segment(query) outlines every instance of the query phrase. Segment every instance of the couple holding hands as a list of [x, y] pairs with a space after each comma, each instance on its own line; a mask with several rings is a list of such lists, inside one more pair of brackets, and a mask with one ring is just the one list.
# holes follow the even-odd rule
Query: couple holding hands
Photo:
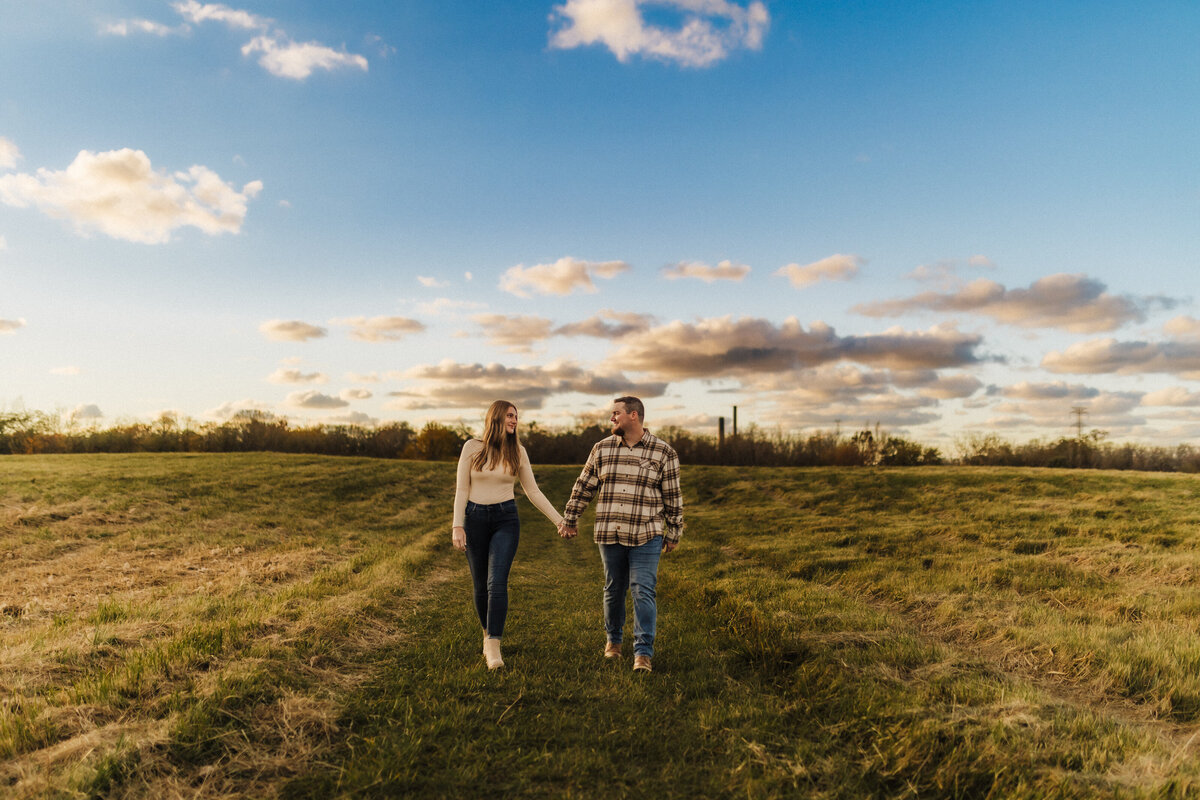
[[634, 610], [634, 670], [650, 672], [657, 618], [656, 585], [659, 556], [676, 548], [683, 530], [679, 458], [668, 444], [643, 429], [644, 405], [637, 397], [627, 396], [615, 399], [610, 419], [612, 435], [594, 445], [567, 502], [564, 515], [560, 515], [537, 487], [528, 456], [517, 435], [518, 413], [514, 404], [498, 399], [488, 408], [482, 439], [471, 439], [464, 445], [458, 466], [451, 543], [466, 554], [472, 578], [475, 609], [483, 629], [483, 651], [489, 670], [503, 666], [500, 647], [508, 606], [507, 579], [519, 542], [520, 528], [513, 486], [519, 480], [526, 496], [556, 526], [562, 539], [576, 537], [578, 520], [593, 497], [598, 494], [594, 532], [604, 570], [603, 610], [606, 635], [605, 658], [621, 658], [627, 590], [632, 594]]

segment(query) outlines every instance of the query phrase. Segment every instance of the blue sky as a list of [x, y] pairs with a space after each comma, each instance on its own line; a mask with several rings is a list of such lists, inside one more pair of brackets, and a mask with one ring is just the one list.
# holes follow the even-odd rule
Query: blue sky
[[1117, 439], [1169, 445], [1200, 434], [1200, 317], [1193, 290], [1200, 231], [1200, 8], [1194, 3], [942, 3], [581, 0], [488, 2], [271, 2], [0, 0], [0, 408], [56, 411], [80, 426], [152, 419], [165, 411], [204, 421], [255, 408], [302, 422], [476, 421], [492, 398], [515, 400], [527, 420], [564, 425], [631, 390], [645, 396], [651, 422], [708, 431], [737, 404], [740, 423], [796, 431], [875, 425], [932, 444], [987, 431], [1018, 440], [1071, 433], [1073, 405]]

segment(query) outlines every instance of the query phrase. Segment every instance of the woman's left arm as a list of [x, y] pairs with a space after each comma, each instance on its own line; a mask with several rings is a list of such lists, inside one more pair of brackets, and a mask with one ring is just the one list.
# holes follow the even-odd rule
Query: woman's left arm
[[518, 477], [523, 490], [528, 499], [557, 527], [562, 523], [563, 517], [548, 500], [538, 487], [535, 479], [527, 453], [522, 445], [520, 453], [521, 460], [518, 472]]

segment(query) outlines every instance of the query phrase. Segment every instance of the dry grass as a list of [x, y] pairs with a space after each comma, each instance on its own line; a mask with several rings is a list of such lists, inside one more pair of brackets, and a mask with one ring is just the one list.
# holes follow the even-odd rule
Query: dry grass
[[[506, 796], [593, 796], [597, 785], [662, 797], [1191, 797], [1200, 785], [1200, 533], [1200, 480], [1187, 476], [972, 469], [685, 471], [688, 538], [665, 562], [660, 580], [660, 645], [653, 680], [639, 680], [598, 656], [599, 565], [586, 538], [563, 544], [534, 514], [515, 569], [505, 671], [495, 676], [482, 667], [460, 559], [445, 544], [453, 465], [270, 455], [210, 455], [35, 457], [0, 460], [0, 789], [6, 796], [199, 798], [459, 795], [485, 782]], [[538, 470], [548, 497], [564, 498], [575, 469]], [[512, 764], [502, 776], [489, 769], [499, 753]]]
[[[337, 733], [338, 697], [358, 685], [373, 666], [372, 655], [403, 636], [403, 616], [448, 575], [431, 556], [433, 545], [422, 513], [432, 498], [413, 496], [394, 514], [365, 506], [349, 515], [339, 485], [323, 487], [323, 460], [249, 456], [234, 460], [111, 456], [94, 458], [38, 458], [3, 462], [0, 483], [0, 669], [6, 687], [0, 712], [0, 784], [13, 797], [69, 796], [111, 783], [115, 796], [207, 797], [266, 796], [279, 781], [304, 770]], [[200, 764], [180, 757], [172, 742], [197, 717], [220, 705], [232, 686], [262, 695], [242, 722], [216, 734], [217, 757]], [[241, 479], [261, 465], [274, 473], [273, 509], [264, 514], [259, 496], [223, 489], [223, 474], [235, 464]], [[364, 471], [391, 470], [391, 478], [371, 477], [375, 485], [410, 483], [404, 466], [357, 462]], [[170, 493], [187, 493], [185, 500], [162, 498], [164, 477], [172, 478]], [[112, 487], [117, 481], [134, 486], [118, 494]], [[335, 511], [313, 515], [314, 506]]]

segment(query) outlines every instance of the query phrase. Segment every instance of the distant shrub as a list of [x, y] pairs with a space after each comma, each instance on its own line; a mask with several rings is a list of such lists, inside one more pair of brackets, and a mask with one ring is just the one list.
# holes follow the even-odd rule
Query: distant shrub
[[[104, 452], [225, 452], [268, 451], [425, 460], [455, 460], [473, 431], [462, 423], [454, 427], [430, 421], [419, 432], [406, 422], [393, 422], [374, 427], [340, 424], [323, 424], [295, 427], [287, 420], [262, 411], [244, 411], [221, 423], [199, 423], [165, 413], [152, 423], [123, 423], [104, 428], [82, 426], [73, 418], [36, 411], [0, 412], [0, 453], [22, 454]], [[947, 463], [940, 450], [887, 433], [876, 426], [845, 435], [839, 430], [797, 434], [750, 425], [745, 431], [722, 439], [673, 426], [651, 429], [676, 449], [683, 463], [743, 466], [926, 466]], [[973, 466], [1064, 467], [1127, 470], [1200, 472], [1200, 449], [1184, 443], [1172, 448], [1107, 442], [1104, 431], [1093, 431], [1081, 437], [1013, 444], [994, 433], [972, 433], [954, 441], [955, 457], [948, 462]], [[533, 421], [522, 428], [522, 440], [535, 464], [581, 464], [595, 443], [609, 435], [608, 426], [591, 419], [578, 419], [574, 425], [548, 429]]]

